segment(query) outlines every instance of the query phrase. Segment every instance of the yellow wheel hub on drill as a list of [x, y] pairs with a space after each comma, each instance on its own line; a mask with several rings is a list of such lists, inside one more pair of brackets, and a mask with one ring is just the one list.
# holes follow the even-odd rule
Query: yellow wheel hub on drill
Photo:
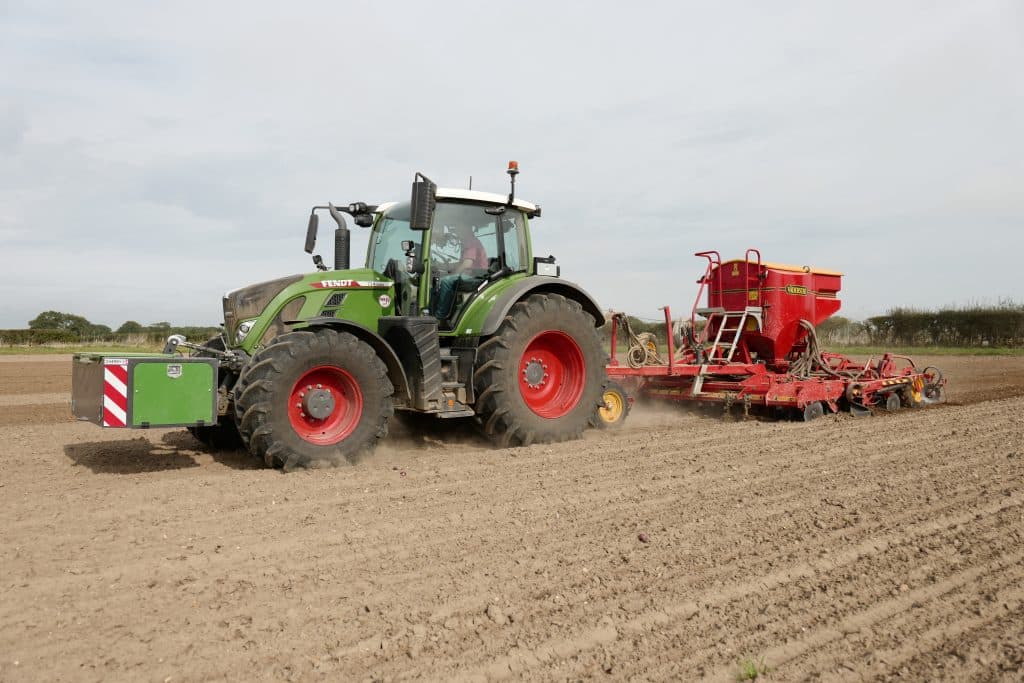
[[619, 392], [612, 390], [606, 390], [603, 395], [604, 406], [599, 409], [599, 414], [602, 421], [609, 425], [614, 424], [622, 419], [625, 408], [625, 404], [623, 396]]
[[908, 392], [909, 396], [909, 403], [910, 407], [919, 407], [923, 402], [923, 398], [924, 380], [920, 377], [913, 378], [913, 380]]

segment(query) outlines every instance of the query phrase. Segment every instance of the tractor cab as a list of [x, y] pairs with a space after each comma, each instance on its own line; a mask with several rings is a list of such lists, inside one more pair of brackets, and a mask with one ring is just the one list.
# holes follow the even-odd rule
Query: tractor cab
[[421, 195], [420, 202], [432, 205], [424, 217], [421, 205], [419, 225], [415, 220], [417, 197], [407, 202], [380, 205], [368, 246], [367, 267], [395, 281], [395, 310], [397, 315], [432, 316], [438, 319], [440, 330], [453, 331], [469, 305], [493, 283], [515, 276], [531, 274], [532, 258], [528, 233], [528, 219], [540, 215], [540, 207], [513, 197], [470, 190], [430, 187], [428, 196]]

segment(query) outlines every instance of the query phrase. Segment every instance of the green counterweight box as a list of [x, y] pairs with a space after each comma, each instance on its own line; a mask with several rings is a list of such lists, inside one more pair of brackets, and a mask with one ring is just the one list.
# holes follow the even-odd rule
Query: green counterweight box
[[186, 358], [172, 355], [108, 354], [83, 353], [74, 355], [72, 378], [72, 414], [80, 420], [89, 421], [104, 427], [137, 428], [211, 425], [217, 422], [217, 394], [218, 360], [209, 358]]

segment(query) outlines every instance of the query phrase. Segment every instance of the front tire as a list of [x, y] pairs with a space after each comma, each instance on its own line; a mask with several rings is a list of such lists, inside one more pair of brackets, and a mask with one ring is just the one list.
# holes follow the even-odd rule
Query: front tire
[[499, 446], [516, 446], [579, 439], [601, 400], [605, 380], [601, 346], [592, 317], [584, 311], [579, 303], [557, 294], [534, 294], [514, 305], [495, 334], [479, 346], [474, 380], [477, 398], [476, 407], [485, 434]]
[[234, 401], [240, 434], [252, 453], [270, 467], [281, 467], [286, 471], [297, 468], [336, 466], [354, 461], [387, 434], [389, 420], [393, 414], [392, 386], [383, 363], [370, 346], [348, 333], [322, 328], [316, 331], [298, 331], [283, 335], [257, 354], [243, 372], [238, 384], [244, 388]]

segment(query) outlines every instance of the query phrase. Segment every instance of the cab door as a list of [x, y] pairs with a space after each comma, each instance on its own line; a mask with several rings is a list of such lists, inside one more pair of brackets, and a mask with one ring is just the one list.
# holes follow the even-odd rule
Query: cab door
[[[407, 264], [410, 255], [418, 265], [422, 263], [424, 246], [429, 232], [410, 229], [410, 203], [404, 202], [388, 207], [376, 221], [368, 244], [367, 266], [383, 276], [394, 281], [396, 315], [418, 315], [422, 278], [429, 276], [421, 266], [416, 273], [408, 273]], [[405, 247], [410, 244], [413, 248], [407, 252]]]

